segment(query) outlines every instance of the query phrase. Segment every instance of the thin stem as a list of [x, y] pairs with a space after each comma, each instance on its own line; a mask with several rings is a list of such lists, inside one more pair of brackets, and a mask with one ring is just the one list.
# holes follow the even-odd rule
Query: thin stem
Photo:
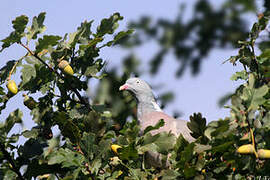
[[12, 73], [14, 72], [15, 68], [19, 62], [19, 60], [17, 61], [16, 62], [13, 66], [10, 72], [9, 73], [8, 80], [7, 78], [8, 82], [11, 78]]
[[252, 128], [250, 128], [250, 132], [252, 141], [252, 144], [254, 149], [254, 153], [256, 157], [257, 159], [258, 157], [258, 153], [256, 152], [255, 145], [255, 141], [253, 132]]
[[60, 74], [55, 70], [51, 67], [45, 62], [37, 55], [32, 52], [27, 46], [21, 43], [18, 43], [25, 48], [30, 54], [36, 58], [44, 65], [48, 68], [53, 72], [57, 74], [58, 76], [62, 78]]
[[[43, 64], [52, 72], [56, 74], [57, 76], [63, 80], [65, 80], [65, 78], [59, 73], [54, 69], [51, 67], [45, 62], [36, 54], [31, 51], [27, 46], [21, 43], [18, 43], [22, 46], [33, 56], [37, 59]], [[71, 89], [76, 95], [82, 104], [86, 105], [88, 109], [89, 108], [91, 110], [90, 104], [84, 99], [78, 91], [78, 90], [70, 86]]]
[[2, 152], [3, 153], [5, 158], [11, 165], [11, 169], [17, 174], [19, 179], [21, 180], [25, 180], [24, 179], [22, 175], [19, 170], [19, 169], [16, 165], [13, 159], [5, 148], [5, 145], [1, 143], [0, 144], [0, 148]]

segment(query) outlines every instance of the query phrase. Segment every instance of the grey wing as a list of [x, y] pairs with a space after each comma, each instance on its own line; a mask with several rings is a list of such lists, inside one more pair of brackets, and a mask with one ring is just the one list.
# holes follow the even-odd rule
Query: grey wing
[[187, 125], [187, 121], [178, 119], [175, 119], [176, 126], [176, 130], [178, 135], [181, 134], [182, 134], [185, 139], [190, 142], [192, 142], [196, 140], [190, 135], [191, 131], [189, 129]]

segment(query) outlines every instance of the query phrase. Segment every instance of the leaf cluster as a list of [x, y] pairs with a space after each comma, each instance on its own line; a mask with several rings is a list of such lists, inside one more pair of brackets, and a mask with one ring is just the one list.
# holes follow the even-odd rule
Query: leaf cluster
[[[125, 93], [119, 94], [118, 90], [131, 73], [137, 71], [138, 62], [135, 56], [128, 56], [123, 63], [124, 71], [122, 78], [117, 76], [117, 70], [110, 71], [110, 76], [106, 76], [105, 63], [99, 54], [102, 48], [118, 44], [122, 39], [131, 34], [132, 30], [117, 32], [118, 22], [124, 18], [118, 12], [103, 20], [94, 32], [91, 27], [93, 21], [84, 21], [75, 32], [67, 34], [63, 37], [55, 35], [43, 35], [45, 28], [44, 24], [45, 12], [33, 18], [31, 27], [27, 27], [28, 17], [20, 16], [13, 21], [14, 32], [2, 41], [2, 50], [6, 50], [10, 46], [15, 43], [26, 49], [26, 55], [15, 61], [9, 61], [6, 66], [1, 68], [1, 86], [9, 75], [19, 68], [20, 72], [19, 94], [13, 95], [7, 92], [4, 87], [0, 87], [1, 105], [1, 110], [6, 108], [6, 103], [12, 98], [16, 98], [22, 91], [25, 95], [25, 105], [28, 107], [35, 125], [32, 129], [16, 132], [11, 129], [16, 125], [22, 125], [22, 111], [18, 109], [11, 113], [6, 120], [0, 124], [0, 158], [1, 166], [0, 173], [1, 179], [30, 179], [35, 178], [46, 179], [243, 179], [269, 175], [269, 160], [260, 158], [252, 154], [247, 155], [237, 154], [236, 149], [241, 145], [251, 143], [255, 146], [256, 151], [260, 149], [270, 149], [270, 113], [269, 89], [270, 85], [269, 76], [270, 55], [269, 47], [264, 45], [270, 42], [268, 33], [268, 39], [260, 43], [260, 55], [255, 54], [255, 43], [262, 33], [267, 33], [267, 26], [270, 16], [266, 13], [260, 16], [248, 35], [248, 40], [238, 42], [240, 47], [238, 54], [228, 60], [234, 64], [240, 63], [244, 70], [233, 75], [233, 80], [241, 79], [244, 83], [231, 95], [230, 116], [224, 119], [212, 121], [206, 126], [206, 119], [199, 113], [195, 113], [191, 116], [188, 125], [196, 141], [189, 143], [181, 136], [177, 137], [166, 131], [152, 136], [151, 131], [156, 130], [165, 124], [161, 119], [155, 126], [149, 126], [142, 134], [135, 118], [136, 112], [135, 103], [130, 95]], [[74, 75], [68, 75], [58, 68], [58, 63], [64, 58], [74, 70]], [[91, 98], [83, 94], [92, 87], [90, 79], [96, 79], [99, 83], [97, 93]], [[147, 153], [157, 154], [160, 161], [160, 167], [155, 167], [147, 158]], [[167, 94], [162, 97], [165, 104], [173, 95]], [[113, 143], [121, 147], [115, 152], [110, 149]], [[52, 128], [58, 128], [60, 133], [56, 136]], [[18, 143], [19, 138], [25, 138], [25, 143]], [[30, 50], [30, 43], [35, 43], [34, 50]], [[251, 137], [246, 137], [246, 133], [255, 138], [253, 142]], [[41, 95], [35, 98], [37, 91]], [[112, 40], [106, 41], [108, 35]], [[170, 168], [165, 168], [169, 162]]]

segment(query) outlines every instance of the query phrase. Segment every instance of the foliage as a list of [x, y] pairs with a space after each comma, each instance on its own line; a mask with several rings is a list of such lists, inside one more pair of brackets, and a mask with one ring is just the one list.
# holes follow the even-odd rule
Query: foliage
[[[23, 16], [17, 17], [13, 22], [14, 31], [3, 41], [1, 52], [16, 42], [27, 51], [26, 55], [16, 61], [9, 61], [1, 70], [1, 85], [16, 69], [20, 69], [21, 81], [18, 86], [19, 92], [23, 92], [34, 105], [30, 107], [32, 118], [35, 124], [32, 129], [17, 133], [10, 130], [17, 124], [22, 125], [22, 112], [18, 109], [11, 113], [5, 122], [0, 123], [0, 158], [1, 166], [0, 173], [1, 179], [30, 179], [34, 178], [63, 179], [192, 179], [243, 179], [269, 175], [270, 164], [268, 159], [261, 159], [256, 155], [245, 155], [237, 154], [236, 150], [240, 145], [252, 143], [255, 147], [256, 151], [260, 149], [270, 149], [270, 106], [269, 95], [270, 78], [269, 74], [270, 58], [270, 48], [264, 44], [270, 44], [267, 24], [270, 17], [269, 13], [259, 15], [258, 22], [253, 25], [247, 41], [239, 41], [239, 53], [228, 60], [234, 64], [241, 63], [244, 68], [243, 72], [233, 75], [234, 80], [241, 79], [246, 82], [239, 87], [231, 97], [231, 113], [230, 117], [211, 122], [206, 126], [206, 119], [199, 113], [190, 117], [189, 127], [192, 131], [192, 136], [196, 138], [196, 142], [188, 143], [182, 136], [176, 137], [169, 133], [163, 133], [151, 135], [150, 131], [159, 128], [165, 123], [161, 120], [156, 126], [150, 127], [141, 135], [135, 117], [135, 103], [129, 94], [118, 92], [119, 87], [129, 76], [131, 72], [136, 72], [137, 59], [133, 56], [128, 56], [124, 62], [124, 73], [122, 78], [116, 78], [116, 70], [110, 71], [110, 76], [106, 76], [105, 63], [99, 55], [103, 47], [110, 47], [117, 44], [131, 34], [132, 30], [117, 32], [118, 22], [124, 18], [118, 13], [102, 20], [96, 31], [92, 31], [91, 26], [94, 21], [86, 21], [81, 24], [74, 33], [67, 34], [63, 37], [52, 35], [41, 35], [45, 29], [44, 22], [45, 12], [33, 18], [31, 27], [27, 27], [29, 17]], [[167, 156], [172, 168], [155, 168], [150, 166], [145, 159], [146, 151], [159, 152], [165, 161]], [[7, 93], [7, 89], [0, 87], [0, 110], [5, 109], [8, 101], [12, 98], [16, 98], [20, 93], [14, 95]], [[92, 88], [91, 83], [87, 83], [92, 79], [96, 79], [100, 82], [96, 95], [91, 99], [81, 94]], [[58, 67], [58, 63], [63, 59], [69, 62], [74, 71], [74, 76], [64, 74]], [[255, 42], [260, 37], [260, 33], [267, 33], [268, 39], [259, 42], [260, 54], [255, 54]], [[122, 146], [116, 154], [110, 148], [113, 143]], [[53, 135], [52, 127], [58, 127], [61, 132], [58, 136]], [[20, 137], [25, 137], [26, 142], [22, 144], [18, 143]], [[38, 91], [41, 95], [36, 100], [32, 96]], [[166, 94], [163, 101], [170, 99], [172, 95]], [[104, 42], [107, 36], [112, 37], [110, 41]], [[248, 132], [251, 138], [242, 138]], [[34, 51], [29, 48], [35, 43]]]
[[[138, 33], [137, 33], [129, 39], [125, 38], [119, 43], [124, 47], [139, 47], [146, 44], [150, 41], [157, 44], [158, 50], [152, 54], [152, 58], [149, 63], [150, 67], [150, 73], [154, 75], [158, 73], [163, 64], [168, 64], [171, 60], [171, 58], [165, 58], [172, 54], [178, 65], [178, 68], [175, 74], [178, 77], [182, 76], [186, 70], [190, 68], [191, 75], [198, 75], [203, 63], [213, 48], [223, 48], [236, 47], [238, 40], [246, 39], [248, 35], [247, 26], [248, 23], [246, 15], [255, 13], [258, 11], [256, 5], [256, 0], [236, 1], [227, 0], [225, 1], [216, 1], [215, 5], [208, 0], [199, 0], [194, 2], [192, 12], [184, 13], [191, 10], [187, 8], [185, 3], [182, 3], [175, 18], [171, 20], [167, 18], [163, 18], [153, 19], [150, 15], [141, 17], [138, 21], [132, 21], [128, 27], [136, 29]], [[265, 0], [264, 8], [269, 10], [269, 0]]]

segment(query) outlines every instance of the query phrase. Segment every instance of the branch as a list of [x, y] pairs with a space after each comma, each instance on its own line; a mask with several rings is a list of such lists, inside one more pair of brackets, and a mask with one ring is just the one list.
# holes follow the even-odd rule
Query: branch
[[[54, 69], [51, 67], [45, 62], [36, 54], [31, 51], [27, 46], [21, 43], [18, 43], [22, 46], [33, 56], [37, 59], [48, 68], [51, 72], [55, 73], [58, 77], [65, 81], [65, 78], [59, 73]], [[91, 110], [90, 104], [84, 99], [78, 91], [78, 90], [72, 87], [69, 88], [76, 94], [76, 95], [82, 104], [86, 105], [88, 109], [89, 108]]]
[[0, 143], [0, 148], [5, 158], [11, 165], [11, 169], [17, 174], [19, 179], [21, 180], [25, 180], [24, 179], [22, 175], [19, 170], [19, 169], [16, 165], [13, 159], [10, 155], [5, 148], [4, 144]]

